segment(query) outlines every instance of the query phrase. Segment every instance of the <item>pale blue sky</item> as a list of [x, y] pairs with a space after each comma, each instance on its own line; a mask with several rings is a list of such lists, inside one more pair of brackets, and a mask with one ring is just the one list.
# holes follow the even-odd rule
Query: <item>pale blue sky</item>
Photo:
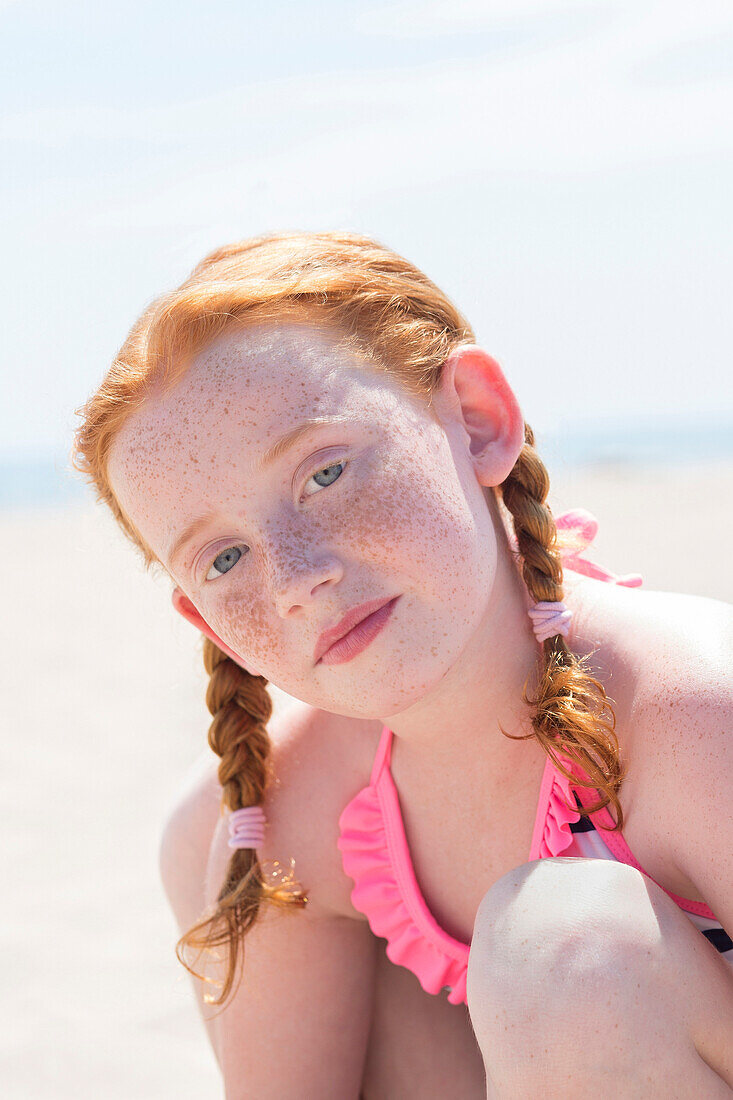
[[134, 319], [151, 297], [180, 280], [207, 250], [230, 240], [282, 228], [351, 228], [374, 235], [418, 263], [467, 312], [480, 340], [505, 366], [529, 420], [546, 431], [570, 422], [733, 417], [731, 291], [733, 284], [733, 4], [726, 2], [607, 2], [603, 0], [425, 0], [421, 2], [173, 3], [0, 2], [2, 141], [0, 208], [3, 241], [2, 362], [12, 397], [0, 409], [0, 457], [68, 449], [75, 409], [97, 384]]

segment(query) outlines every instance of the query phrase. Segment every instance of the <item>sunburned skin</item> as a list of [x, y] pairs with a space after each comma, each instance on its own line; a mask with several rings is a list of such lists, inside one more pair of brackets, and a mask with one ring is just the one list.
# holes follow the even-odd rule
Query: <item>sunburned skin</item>
[[[538, 655], [526, 613], [526, 594], [511, 560], [490, 485], [498, 484], [510, 471], [522, 442], [522, 415], [495, 362], [477, 349], [466, 349], [448, 362], [432, 408], [325, 328], [289, 323], [230, 331], [197, 354], [176, 389], [149, 399], [118, 432], [110, 454], [109, 475], [121, 505], [175, 581], [217, 636], [251, 668], [291, 695], [317, 708], [352, 717], [388, 720], [396, 736], [431, 757], [436, 767], [462, 753], [462, 768], [486, 765], [487, 714], [495, 715], [496, 741], [502, 755], [491, 762], [495, 778], [519, 750], [497, 728], [518, 729], [527, 721], [520, 690]], [[338, 665], [314, 664], [313, 650], [319, 635], [359, 603], [399, 596], [387, 626], [355, 659]], [[309, 417], [343, 417], [343, 422], [316, 430], [263, 470], [256, 467], [264, 454], [282, 435]], [[193, 518], [212, 510], [216, 515], [171, 559], [172, 546]]]

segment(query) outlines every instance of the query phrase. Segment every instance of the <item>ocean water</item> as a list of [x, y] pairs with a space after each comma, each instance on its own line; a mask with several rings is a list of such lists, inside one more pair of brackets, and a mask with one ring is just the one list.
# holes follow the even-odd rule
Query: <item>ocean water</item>
[[[613, 468], [733, 461], [733, 418], [725, 417], [691, 424], [667, 421], [660, 424], [616, 422], [581, 427], [569, 426], [537, 432], [536, 444], [551, 473], [580, 467]], [[67, 455], [41, 452], [35, 455], [0, 457], [0, 511], [47, 506], [64, 506], [71, 502], [93, 498], [93, 493], [80, 474], [72, 470]]]
[[42, 452], [36, 455], [11, 456], [0, 459], [0, 510], [19, 509], [52, 505], [63, 506], [72, 500], [92, 499], [92, 493], [77, 472], [70, 469], [66, 456]]
[[613, 421], [589, 426], [565, 426], [554, 430], [537, 433], [536, 445], [550, 470], [605, 466], [619, 468], [637, 466], [660, 466], [733, 460], [733, 417], [725, 416], [687, 423], [676, 420], [653, 422]]

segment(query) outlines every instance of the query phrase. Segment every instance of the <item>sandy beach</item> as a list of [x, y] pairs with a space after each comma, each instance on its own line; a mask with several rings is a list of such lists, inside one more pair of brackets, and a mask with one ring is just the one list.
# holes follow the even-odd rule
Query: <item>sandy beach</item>
[[[176, 930], [158, 879], [157, 852], [161, 823], [185, 776], [203, 754], [209, 720], [198, 636], [169, 606], [170, 581], [146, 575], [138, 558], [103, 509], [81, 500], [65, 507], [1, 513], [4, 588], [2, 787], [4, 895], [0, 934], [4, 972], [0, 1048], [2, 1095], [10, 1100], [131, 1100], [202, 1100], [222, 1096], [218, 1071], [196, 1011], [188, 977], [174, 958]], [[733, 463], [673, 468], [604, 467], [576, 471], [555, 479], [554, 510], [582, 506], [596, 514], [601, 528], [592, 556], [617, 572], [641, 571], [647, 587], [733, 600], [733, 577], [726, 566], [733, 537]], [[287, 697], [273, 690], [277, 708], [289, 705]]]

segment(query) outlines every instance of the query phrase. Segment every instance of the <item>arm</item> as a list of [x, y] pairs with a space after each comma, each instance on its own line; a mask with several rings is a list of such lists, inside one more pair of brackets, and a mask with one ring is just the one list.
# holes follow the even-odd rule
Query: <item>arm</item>
[[[265, 907], [261, 918], [245, 937], [243, 978], [233, 998], [224, 1009], [203, 1006], [223, 1075], [227, 1100], [300, 1100], [302, 1096], [357, 1100], [361, 1086], [372, 1010], [376, 942], [366, 923], [322, 911], [278, 912]], [[229, 855], [224, 829], [219, 827], [212, 846], [209, 883], [220, 881], [219, 869], [226, 864]], [[214, 890], [208, 890], [207, 904], [213, 900]]]
[[667, 647], [654, 682], [657, 688], [647, 721], [651, 731], [645, 738], [643, 748], [649, 753], [645, 768], [660, 793], [659, 816], [669, 827], [669, 858], [704, 899], [728, 933], [733, 935], [733, 816], [730, 811], [733, 780], [733, 616], [727, 605], [697, 599], [682, 621], [686, 623], [685, 633]]
[[677, 810], [682, 826], [675, 844], [675, 863], [694, 885], [729, 935], [733, 935], [733, 814], [731, 810], [731, 792], [733, 788], [733, 701], [730, 683], [727, 698], [693, 700], [682, 710], [688, 712], [687, 741], [682, 759], [685, 773], [678, 783]]
[[[346, 797], [337, 780], [338, 770], [331, 742], [323, 742], [324, 717], [305, 708], [271, 722], [276, 781], [268, 795], [266, 845], [258, 852], [261, 860], [296, 858], [296, 875], [308, 892], [309, 904], [304, 910], [281, 913], [263, 906], [260, 919], [244, 939], [244, 978], [224, 1010], [203, 1004], [204, 983], [192, 978], [197, 1000], [222, 1071], [228, 1099], [313, 1096], [356, 1097], [360, 1088], [372, 1010], [376, 942], [366, 922], [343, 916], [351, 882], [344, 882], [336, 845], [337, 819]], [[189, 929], [215, 898], [230, 856], [225, 827], [219, 815], [221, 791], [216, 772], [216, 758], [206, 753], [168, 815], [161, 841], [160, 866], [162, 881], [181, 933]], [[200, 972], [203, 962], [192, 964]]]

